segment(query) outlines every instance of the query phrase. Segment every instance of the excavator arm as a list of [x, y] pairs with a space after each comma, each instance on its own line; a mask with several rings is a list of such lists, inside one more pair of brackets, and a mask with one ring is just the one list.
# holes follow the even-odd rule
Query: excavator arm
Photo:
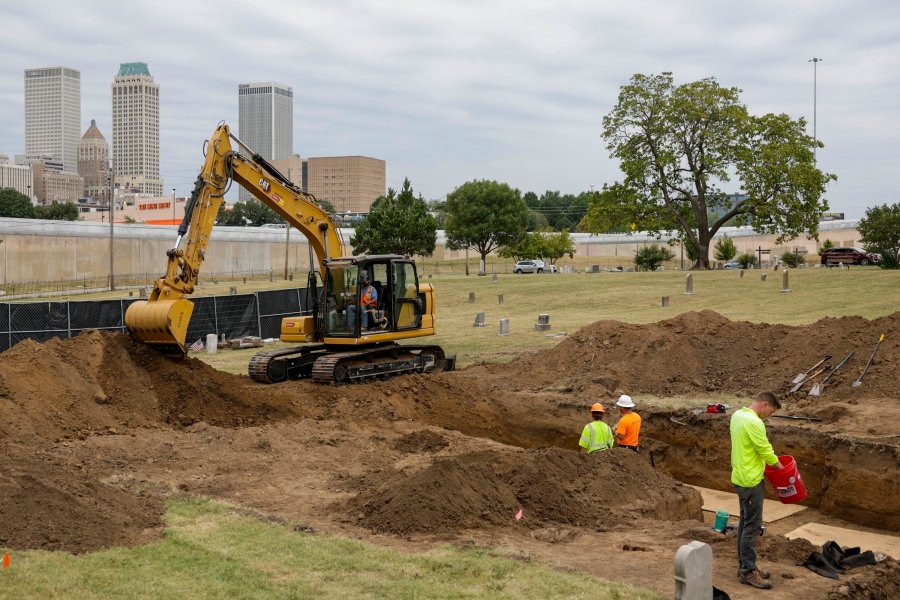
[[154, 288], [146, 301], [138, 301], [129, 306], [125, 316], [125, 323], [133, 336], [168, 353], [182, 353], [194, 304], [185, 298], [194, 292], [211, 234], [220, 208], [232, 181], [237, 182], [305, 235], [324, 273], [324, 260], [343, 256], [344, 248], [335, 223], [329, 214], [315, 201], [314, 197], [293, 184], [264, 159], [253, 152], [231, 134], [228, 126], [222, 122], [209, 140], [204, 164], [186, 207], [183, 220], [179, 227], [175, 246], [167, 252], [168, 260], [166, 274], [155, 282]]

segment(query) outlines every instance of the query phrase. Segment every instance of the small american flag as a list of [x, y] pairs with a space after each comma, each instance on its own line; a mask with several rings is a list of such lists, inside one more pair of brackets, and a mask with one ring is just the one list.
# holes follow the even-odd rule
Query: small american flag
[[189, 346], [189, 350], [193, 352], [197, 352], [201, 351], [204, 347], [204, 345], [202, 339], [198, 339], [198, 340]]

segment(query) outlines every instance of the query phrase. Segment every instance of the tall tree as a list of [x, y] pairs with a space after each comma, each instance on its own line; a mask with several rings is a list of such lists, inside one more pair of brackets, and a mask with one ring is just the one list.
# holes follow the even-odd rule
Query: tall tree
[[[635, 74], [628, 85], [622, 86], [616, 106], [603, 118], [603, 135], [612, 156], [620, 160], [624, 186], [632, 191], [637, 229], [659, 233], [667, 220], [676, 222], [686, 241], [699, 252], [694, 268], [709, 268], [709, 243], [721, 226], [736, 216], [744, 216], [757, 231], [776, 235], [777, 244], [804, 233], [817, 237], [819, 217], [829, 207], [823, 196], [827, 183], [837, 178], [816, 168], [813, 149], [825, 146], [805, 133], [805, 121], [782, 115], [751, 116], [739, 98], [740, 89], [722, 87], [712, 78], [675, 86], [671, 72], [658, 75]], [[736, 201], [724, 194], [719, 186], [730, 181], [733, 173], [747, 197]]]
[[11, 188], [2, 188], [0, 191], [0, 216], [4, 217], [23, 218], [34, 218], [34, 208], [27, 196]]
[[863, 245], [867, 251], [881, 254], [882, 258], [880, 266], [887, 269], [895, 269], [900, 268], [900, 202], [892, 205], [873, 206], [867, 209], [864, 217], [859, 221], [858, 228]]
[[50, 205], [38, 206], [34, 206], [34, 216], [39, 219], [75, 221], [79, 219], [79, 213], [78, 208], [75, 204], [68, 202], [63, 202], [53, 201]]
[[373, 204], [367, 217], [358, 224], [350, 241], [355, 253], [396, 254], [407, 256], [419, 255], [430, 256], [435, 249], [437, 224], [433, 216], [429, 213], [428, 206], [421, 194], [417, 198], [414, 194], [409, 180], [407, 177], [399, 194], [389, 187], [387, 195], [379, 197]]
[[472, 248], [479, 253], [483, 266], [487, 255], [498, 247], [512, 244], [525, 234], [528, 221], [528, 209], [519, 190], [511, 188], [506, 184], [487, 180], [474, 180], [463, 184], [447, 195], [447, 219], [446, 223], [447, 245], [450, 249]]

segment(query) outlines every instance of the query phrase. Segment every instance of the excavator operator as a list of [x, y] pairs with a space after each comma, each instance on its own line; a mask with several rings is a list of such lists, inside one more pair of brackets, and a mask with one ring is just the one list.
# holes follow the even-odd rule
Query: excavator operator
[[[371, 285], [368, 272], [363, 272], [361, 276], [361, 286], [359, 294], [361, 309], [361, 329], [364, 330], [368, 329], [369, 320], [370, 314], [378, 308], [378, 291]], [[347, 308], [348, 312], [348, 323], [351, 329], [355, 329], [357, 306], [351, 303]]]

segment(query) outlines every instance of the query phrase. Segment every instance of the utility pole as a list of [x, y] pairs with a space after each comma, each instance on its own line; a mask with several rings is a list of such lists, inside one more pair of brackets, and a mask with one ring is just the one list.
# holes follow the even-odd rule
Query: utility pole
[[286, 282], [289, 278], [289, 259], [290, 237], [291, 224], [285, 220], [287, 225], [286, 230], [286, 236], [285, 259], [285, 269], [284, 278]]
[[[814, 57], [807, 62], [812, 62], [814, 66], [814, 117], [813, 121], [814, 129], [814, 141], [817, 141], [816, 121], [817, 119], [817, 63], [822, 61], [824, 59]], [[814, 146], [814, 162], [816, 162], [816, 151], [818, 147]]]
[[176, 190], [174, 187], [172, 190], [173, 194], [172, 198], [173, 214], [173, 224], [177, 224], [177, 218], [175, 206], [176, 202]]
[[110, 202], [109, 209], [110, 218], [109, 222], [110, 226], [110, 246], [109, 250], [110, 262], [110, 291], [115, 290], [114, 273], [114, 222], [115, 200], [115, 176], [114, 159], [111, 159], [110, 176]]

